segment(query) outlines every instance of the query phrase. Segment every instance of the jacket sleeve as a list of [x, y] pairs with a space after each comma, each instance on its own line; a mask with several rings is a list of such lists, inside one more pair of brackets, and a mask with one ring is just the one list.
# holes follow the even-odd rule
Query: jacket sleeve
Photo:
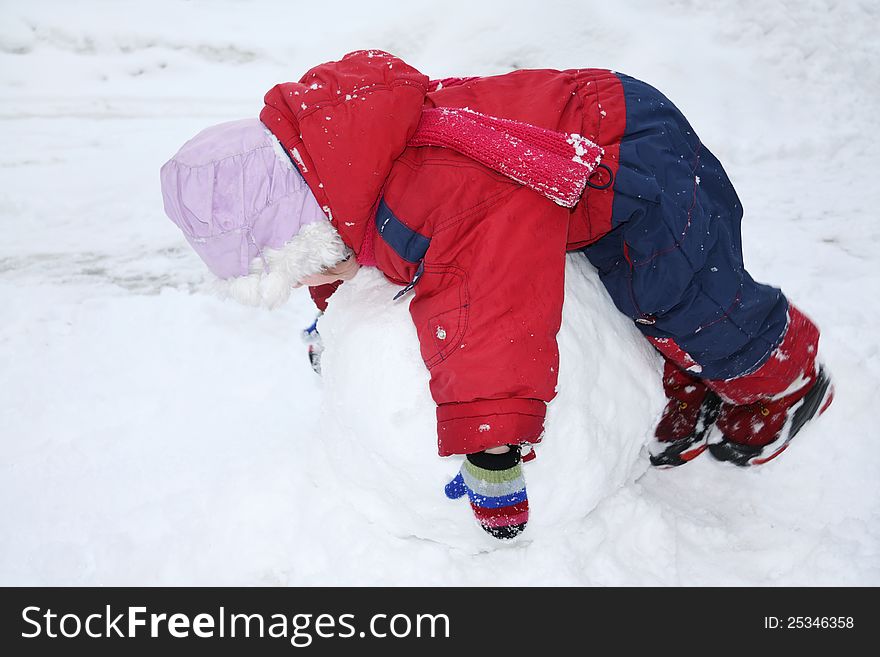
[[318, 310], [322, 312], [326, 311], [329, 299], [335, 292], [342, 283], [342, 280], [317, 286], [309, 286], [309, 293]]
[[418, 334], [422, 355], [431, 374], [430, 389], [437, 406], [438, 446], [441, 455], [470, 453], [505, 444], [536, 443], [541, 439], [547, 402], [554, 398], [559, 364], [556, 337], [561, 324], [568, 212], [527, 189], [519, 188], [496, 199], [494, 204], [435, 229], [410, 309]]

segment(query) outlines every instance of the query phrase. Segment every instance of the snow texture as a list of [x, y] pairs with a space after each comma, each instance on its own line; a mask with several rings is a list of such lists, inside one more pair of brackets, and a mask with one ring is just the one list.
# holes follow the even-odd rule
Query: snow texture
[[[880, 10], [875, 3], [814, 0], [792, 3], [746, 0], [592, 3], [556, 0], [534, 13], [534, 2], [403, 3], [378, 11], [374, 3], [206, 2], [5, 2], [0, 30], [0, 222], [0, 532], [0, 585], [310, 584], [880, 585], [880, 450], [876, 449], [876, 395], [880, 385], [879, 224]], [[315, 316], [304, 289], [274, 314], [212, 297], [205, 267], [163, 213], [157, 170], [187, 139], [209, 124], [257, 115], [268, 87], [298, 77], [312, 65], [366, 46], [394, 52], [435, 78], [501, 73], [520, 67], [608, 67], [647, 80], [672, 98], [729, 172], [745, 207], [743, 234], [747, 265], [755, 278], [779, 285], [823, 328], [821, 348], [838, 390], [829, 414], [805, 428], [782, 457], [751, 471], [722, 466], [706, 456], [673, 471], [648, 470], [643, 445], [663, 405], [659, 358], [611, 305], [592, 268], [581, 258], [568, 262], [558, 395], [549, 408], [546, 437], [536, 460], [523, 467], [534, 514], [525, 535], [510, 544], [495, 542], [478, 529], [465, 502], [446, 500], [442, 488], [460, 462], [435, 456], [434, 409], [406, 304], [375, 271], [364, 270], [342, 287], [319, 325], [327, 345], [322, 380], [311, 371], [299, 333]]]

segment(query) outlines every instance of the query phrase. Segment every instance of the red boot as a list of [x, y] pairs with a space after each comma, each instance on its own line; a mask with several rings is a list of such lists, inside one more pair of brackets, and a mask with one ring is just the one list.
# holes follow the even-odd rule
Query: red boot
[[828, 373], [816, 363], [819, 333], [815, 325], [794, 306], [790, 306], [788, 327], [782, 341], [763, 365], [753, 373], [725, 381], [711, 381], [707, 383], [722, 397], [723, 402], [716, 425], [723, 437], [721, 441], [710, 445], [709, 450], [716, 459], [742, 466], [762, 464], [779, 455], [804, 425], [808, 421], [824, 412], [833, 399], [833, 390]]
[[741, 466], [760, 465], [778, 456], [806, 423], [824, 412], [833, 400], [834, 388], [826, 371], [820, 367], [816, 373], [806, 381], [800, 389], [780, 398], [763, 400], [740, 406], [723, 403], [716, 424], [723, 435], [722, 440], [709, 446], [710, 453], [718, 460]]
[[708, 432], [717, 417], [721, 401], [717, 394], [708, 389], [702, 381], [689, 375], [670, 362], [666, 360], [663, 380], [665, 393], [669, 400], [655, 431], [655, 439], [649, 446], [650, 461], [653, 466], [661, 468], [668, 468], [682, 465], [696, 457], [706, 449]]

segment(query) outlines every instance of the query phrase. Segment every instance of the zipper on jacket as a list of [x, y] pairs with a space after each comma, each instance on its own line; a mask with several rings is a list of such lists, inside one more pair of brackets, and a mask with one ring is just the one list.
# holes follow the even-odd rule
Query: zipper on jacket
[[424, 260], [420, 260], [419, 265], [411, 282], [407, 285], [393, 297], [395, 301], [401, 297], [414, 288], [415, 285], [417, 284], [424, 272]]

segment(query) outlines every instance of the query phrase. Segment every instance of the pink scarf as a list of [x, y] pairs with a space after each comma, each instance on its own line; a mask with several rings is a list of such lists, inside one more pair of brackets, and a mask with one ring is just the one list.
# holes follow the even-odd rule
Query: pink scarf
[[560, 205], [571, 208], [577, 204], [590, 177], [599, 165], [603, 154], [603, 149], [584, 137], [574, 133], [564, 134], [517, 121], [492, 117], [468, 109], [434, 108], [423, 110], [417, 129], [408, 144], [412, 146], [430, 145], [450, 148], [538, 192]]

